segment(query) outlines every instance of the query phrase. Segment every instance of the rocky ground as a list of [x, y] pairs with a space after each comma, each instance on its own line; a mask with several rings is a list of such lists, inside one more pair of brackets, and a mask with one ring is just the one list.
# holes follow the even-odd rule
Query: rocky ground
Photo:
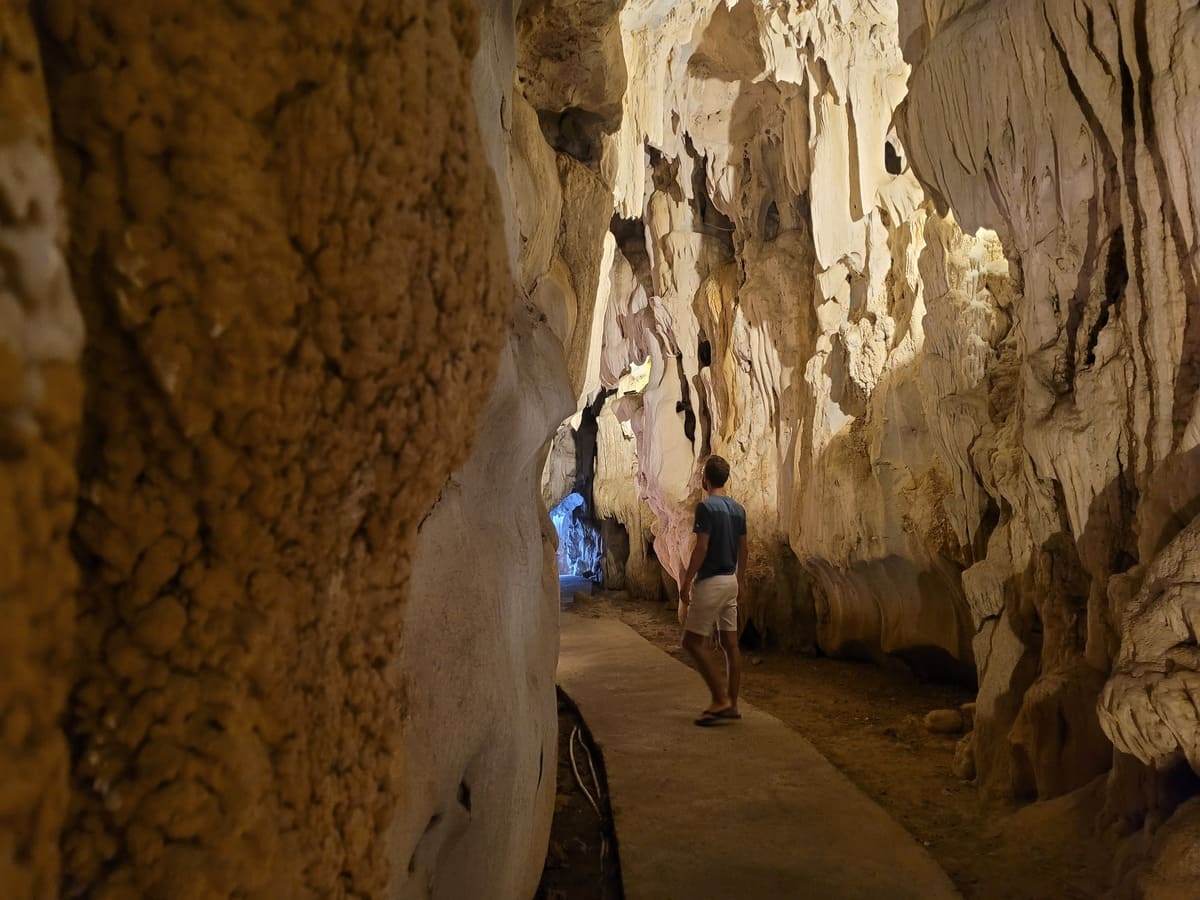
[[[923, 724], [924, 717], [933, 710], [959, 707], [973, 696], [961, 686], [922, 682], [903, 671], [838, 660], [746, 651], [742, 697], [801, 732], [832, 762], [922, 842], [953, 879], [967, 900], [1087, 900], [1101, 896], [1108, 885], [1114, 843], [1093, 826], [1103, 797], [1100, 783], [1058, 800], [1019, 807], [983, 802], [973, 784], [957, 779], [952, 770], [957, 735], [932, 734]], [[576, 613], [617, 616], [663, 650], [686, 662], [679, 645], [674, 610], [658, 604], [602, 598], [586, 601], [575, 602]], [[571, 794], [565, 794], [560, 762], [560, 810]], [[603, 896], [595, 893], [567, 893], [564, 897]], [[562, 813], [556, 813], [555, 828], [557, 841]], [[574, 787], [568, 764], [566, 789]]]

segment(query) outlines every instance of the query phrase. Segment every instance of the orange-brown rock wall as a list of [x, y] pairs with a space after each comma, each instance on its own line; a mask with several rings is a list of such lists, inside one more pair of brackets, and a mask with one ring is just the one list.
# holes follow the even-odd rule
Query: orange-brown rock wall
[[74, 465], [82, 398], [78, 359], [83, 333], [61, 250], [67, 233], [55, 165], [40, 59], [26, 5], [0, 3], [0, 36], [6, 49], [0, 57], [0, 393], [0, 896], [48, 898], [56, 895], [60, 865], [58, 838], [67, 810], [69, 754], [59, 723], [69, 688], [76, 569], [70, 555], [68, 538], [75, 507], [76, 479]]
[[389, 875], [381, 838], [404, 795], [405, 765], [394, 740], [407, 702], [389, 691], [383, 672], [398, 646], [415, 530], [449, 472], [465, 459], [493, 372], [511, 292], [492, 176], [483, 160], [468, 76], [477, 37], [474, 4], [366, 1], [349, 4], [259, 0], [210, 4], [60, 1], [41, 6], [40, 25], [62, 170], [73, 219], [70, 266], [88, 328], [84, 446], [76, 543], [83, 571], [78, 624], [80, 674], [66, 726], [77, 755], [69, 826], [64, 841], [67, 895], [103, 897], [378, 896]]

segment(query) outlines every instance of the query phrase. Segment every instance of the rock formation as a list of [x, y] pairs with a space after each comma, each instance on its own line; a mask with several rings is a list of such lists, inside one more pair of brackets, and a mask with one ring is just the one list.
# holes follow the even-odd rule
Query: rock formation
[[[894, 7], [819, 3], [802, 11], [746, 0], [687, 4], [666, 11], [651, 3], [628, 3], [620, 18], [628, 67], [646, 75], [629, 83], [619, 130], [606, 138], [601, 170], [612, 183], [615, 202], [599, 358], [589, 358], [588, 387], [612, 390], [605, 409], [624, 429], [602, 429], [597, 472], [634, 454], [638, 479], [613, 482], [597, 494], [598, 510], [612, 509], [638, 545], [653, 539], [657, 559], [677, 577], [687, 552], [699, 462], [711, 451], [728, 456], [751, 519], [754, 596], [745, 609], [756, 631], [785, 644], [876, 658], [896, 653], [920, 668], [965, 675], [972, 670], [972, 619], [959, 574], [971, 561], [988, 498], [972, 479], [962, 488], [970, 443], [977, 437], [986, 358], [1009, 332], [1013, 290], [1002, 249], [993, 236], [966, 237], [950, 221], [932, 214], [889, 126], [906, 80]], [[647, 360], [645, 386], [633, 392], [620, 387]], [[955, 406], [954, 422], [935, 422], [942, 406]], [[934, 353], [925, 354], [929, 326]]]
[[[1124, 753], [1165, 771], [1197, 757], [1188, 745], [1197, 715], [1183, 688], [1197, 669], [1183, 569], [1200, 491], [1197, 459], [1200, 340], [1196, 228], [1200, 221], [1200, 183], [1185, 161], [1200, 145], [1198, 112], [1200, 13], [1192, 3], [1134, 1], [1064, 5], [1050, 2], [900, 5], [906, 57], [915, 65], [899, 126], [913, 166], [939, 207], [951, 207], [964, 228], [992, 227], [1022, 274], [1021, 296], [1012, 306], [1018, 342], [1010, 418], [1017, 430], [972, 452], [980, 480], [1001, 511], [983, 559], [964, 572], [963, 582], [973, 611], [981, 660], [980, 732], [994, 757], [1008, 755], [1010, 787], [1041, 796], [1057, 794], [1106, 769], [1113, 756], [1093, 720], [1096, 697], [1116, 664], [1103, 696], [1103, 726], [1119, 751], [1109, 788], [1131, 823], [1169, 813], [1172, 799], [1152, 790], [1131, 801], [1127, 782], [1143, 780]], [[988, 72], [987, 91], [971, 86], [972, 73]]]
[[[604, 140], [601, 167], [616, 197], [601, 355], [585, 386], [608, 389], [597, 459], [597, 503], [678, 577], [686, 555], [700, 460], [713, 451], [729, 457], [752, 524], [752, 595], [744, 606], [748, 628], [788, 646], [875, 658], [898, 656], [917, 670], [980, 680], [976, 730], [966, 745], [985, 792], [1024, 799], [1057, 797], [1109, 771], [1110, 813], [1130, 827], [1162, 819], [1180, 799], [1178, 769], [1196, 768], [1195, 654], [1188, 569], [1200, 481], [1196, 470], [1200, 187], [1186, 162], [1196, 151], [1200, 14], [1186, 2], [900, 2], [783, 4], [750, 0], [666, 5], [629, 0], [620, 17], [629, 79], [620, 129]], [[644, 358], [652, 363], [646, 387], [625, 396], [619, 385]]]
[[[64, 892], [69, 896], [380, 896], [398, 864], [387, 858], [386, 832], [413, 779], [399, 739], [406, 712], [396, 670], [417, 527], [452, 471], [466, 459], [494, 373], [511, 296], [497, 195], [478, 136], [468, 64], [478, 44], [473, 4], [362, 3], [346, 9], [305, 4], [61, 3], [38, 6], [49, 91], [71, 220], [70, 267], [88, 331], [76, 557], [82, 570], [75, 683], [66, 726], [75, 756], [70, 817], [64, 835]], [[40, 626], [62, 643], [70, 636], [49, 619]], [[71, 447], [51, 430], [60, 454]]]

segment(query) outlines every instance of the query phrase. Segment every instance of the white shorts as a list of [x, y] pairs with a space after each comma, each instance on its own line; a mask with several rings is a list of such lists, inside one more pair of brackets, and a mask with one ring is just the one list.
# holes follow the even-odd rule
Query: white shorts
[[737, 608], [738, 582], [735, 574], [710, 577], [695, 583], [692, 592], [692, 602], [688, 605], [684, 626], [685, 630], [705, 636], [710, 634], [715, 622], [721, 632], [736, 632], [738, 628], [738, 612]]

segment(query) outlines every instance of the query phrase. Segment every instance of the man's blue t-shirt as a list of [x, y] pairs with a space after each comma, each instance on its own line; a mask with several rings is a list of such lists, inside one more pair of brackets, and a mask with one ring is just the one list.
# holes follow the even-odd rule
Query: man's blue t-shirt
[[743, 507], [727, 496], [709, 495], [696, 506], [694, 532], [709, 534], [709, 542], [706, 556], [696, 577], [697, 582], [714, 576], [735, 574], [740, 540], [746, 533], [746, 515]]

